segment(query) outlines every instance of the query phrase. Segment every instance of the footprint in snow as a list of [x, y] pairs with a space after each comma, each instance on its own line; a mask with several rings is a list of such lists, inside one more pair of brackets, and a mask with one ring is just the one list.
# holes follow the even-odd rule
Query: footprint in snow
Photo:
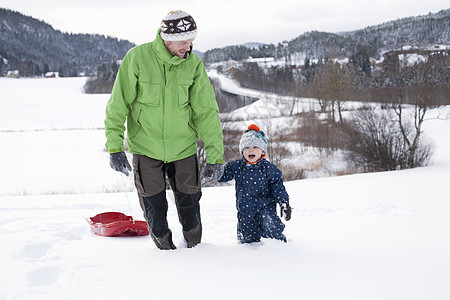
[[61, 272], [59, 267], [53, 266], [43, 266], [45, 267], [40, 267], [35, 269], [31, 271], [27, 274], [27, 278], [31, 285], [34, 286], [42, 286], [51, 284], [57, 281], [59, 277]]
[[32, 243], [24, 245], [21, 250], [17, 252], [14, 256], [14, 258], [19, 259], [25, 259], [29, 258], [36, 259], [46, 256], [47, 252], [51, 249], [51, 244], [47, 242], [40, 242], [38, 243]]

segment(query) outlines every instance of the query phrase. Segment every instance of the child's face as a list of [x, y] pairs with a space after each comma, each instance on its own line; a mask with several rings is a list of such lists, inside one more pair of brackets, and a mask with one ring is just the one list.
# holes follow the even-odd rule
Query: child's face
[[255, 162], [261, 158], [263, 153], [263, 152], [260, 148], [252, 146], [249, 147], [245, 148], [244, 147], [243, 154], [244, 158], [249, 162]]

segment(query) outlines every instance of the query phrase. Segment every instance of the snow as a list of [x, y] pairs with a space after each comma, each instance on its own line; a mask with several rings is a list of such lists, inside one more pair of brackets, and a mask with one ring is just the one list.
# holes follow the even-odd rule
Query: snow
[[401, 62], [402, 62], [403, 66], [414, 66], [414, 65], [419, 63], [423, 63], [427, 61], [427, 56], [418, 54], [416, 53], [413, 53], [409, 54], [399, 54], [398, 57]]
[[104, 147], [103, 118], [108, 95], [85, 95], [80, 90], [86, 78], [26, 79], [0, 79], [0, 132], [2, 165], [0, 193], [0, 299], [78, 299], [88, 296], [94, 299], [182, 299], [450, 299], [450, 201], [448, 185], [450, 177], [450, 120], [442, 118], [450, 112], [450, 107], [432, 110], [424, 130], [435, 143], [435, 156], [432, 166], [402, 171], [354, 175], [286, 182], [293, 209], [292, 219], [285, 223], [288, 243], [266, 240], [259, 244], [243, 245], [237, 243], [234, 192], [233, 186], [204, 188], [201, 204], [204, 233], [202, 243], [193, 249], [185, 248], [172, 196], [170, 191], [168, 219], [178, 249], [174, 251], [159, 251], [148, 236], [111, 238], [97, 236], [91, 233], [85, 218], [107, 211], [120, 211], [143, 220], [132, 179], [111, 170]]

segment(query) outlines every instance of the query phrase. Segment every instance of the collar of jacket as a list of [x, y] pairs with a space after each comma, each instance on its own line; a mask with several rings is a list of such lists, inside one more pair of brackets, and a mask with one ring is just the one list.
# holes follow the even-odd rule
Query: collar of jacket
[[245, 160], [247, 164], [253, 165], [256, 164], [262, 159], [266, 158], [266, 156], [264, 153], [258, 160], [254, 162], [251, 162], [247, 161], [244, 157], [244, 161]]
[[265, 167], [263, 161], [267, 160], [266, 159], [264, 156], [264, 158], [262, 157], [255, 163], [253, 164], [249, 164], [247, 161], [243, 156], [240, 160], [240, 165], [241, 171], [246, 167], [255, 168], [259, 168], [264, 169]]
[[164, 44], [164, 42], [160, 35], [161, 28], [160, 30], [160, 27], [157, 31], [156, 37], [153, 43], [153, 45], [154, 49], [157, 54], [158, 57], [164, 64], [177, 65], [191, 58], [192, 50], [192, 45], [187, 58], [181, 58], [177, 56], [172, 56], [172, 55], [169, 51]]

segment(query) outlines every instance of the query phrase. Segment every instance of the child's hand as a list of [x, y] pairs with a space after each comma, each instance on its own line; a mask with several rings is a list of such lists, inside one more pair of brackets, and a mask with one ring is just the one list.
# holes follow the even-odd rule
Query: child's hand
[[223, 164], [206, 164], [206, 165], [202, 172], [202, 183], [209, 183], [213, 181], [216, 181], [222, 177], [224, 171], [224, 167]]
[[280, 212], [281, 217], [288, 221], [291, 219], [292, 208], [290, 207], [289, 203], [284, 203], [280, 204], [280, 206], [281, 209]]

